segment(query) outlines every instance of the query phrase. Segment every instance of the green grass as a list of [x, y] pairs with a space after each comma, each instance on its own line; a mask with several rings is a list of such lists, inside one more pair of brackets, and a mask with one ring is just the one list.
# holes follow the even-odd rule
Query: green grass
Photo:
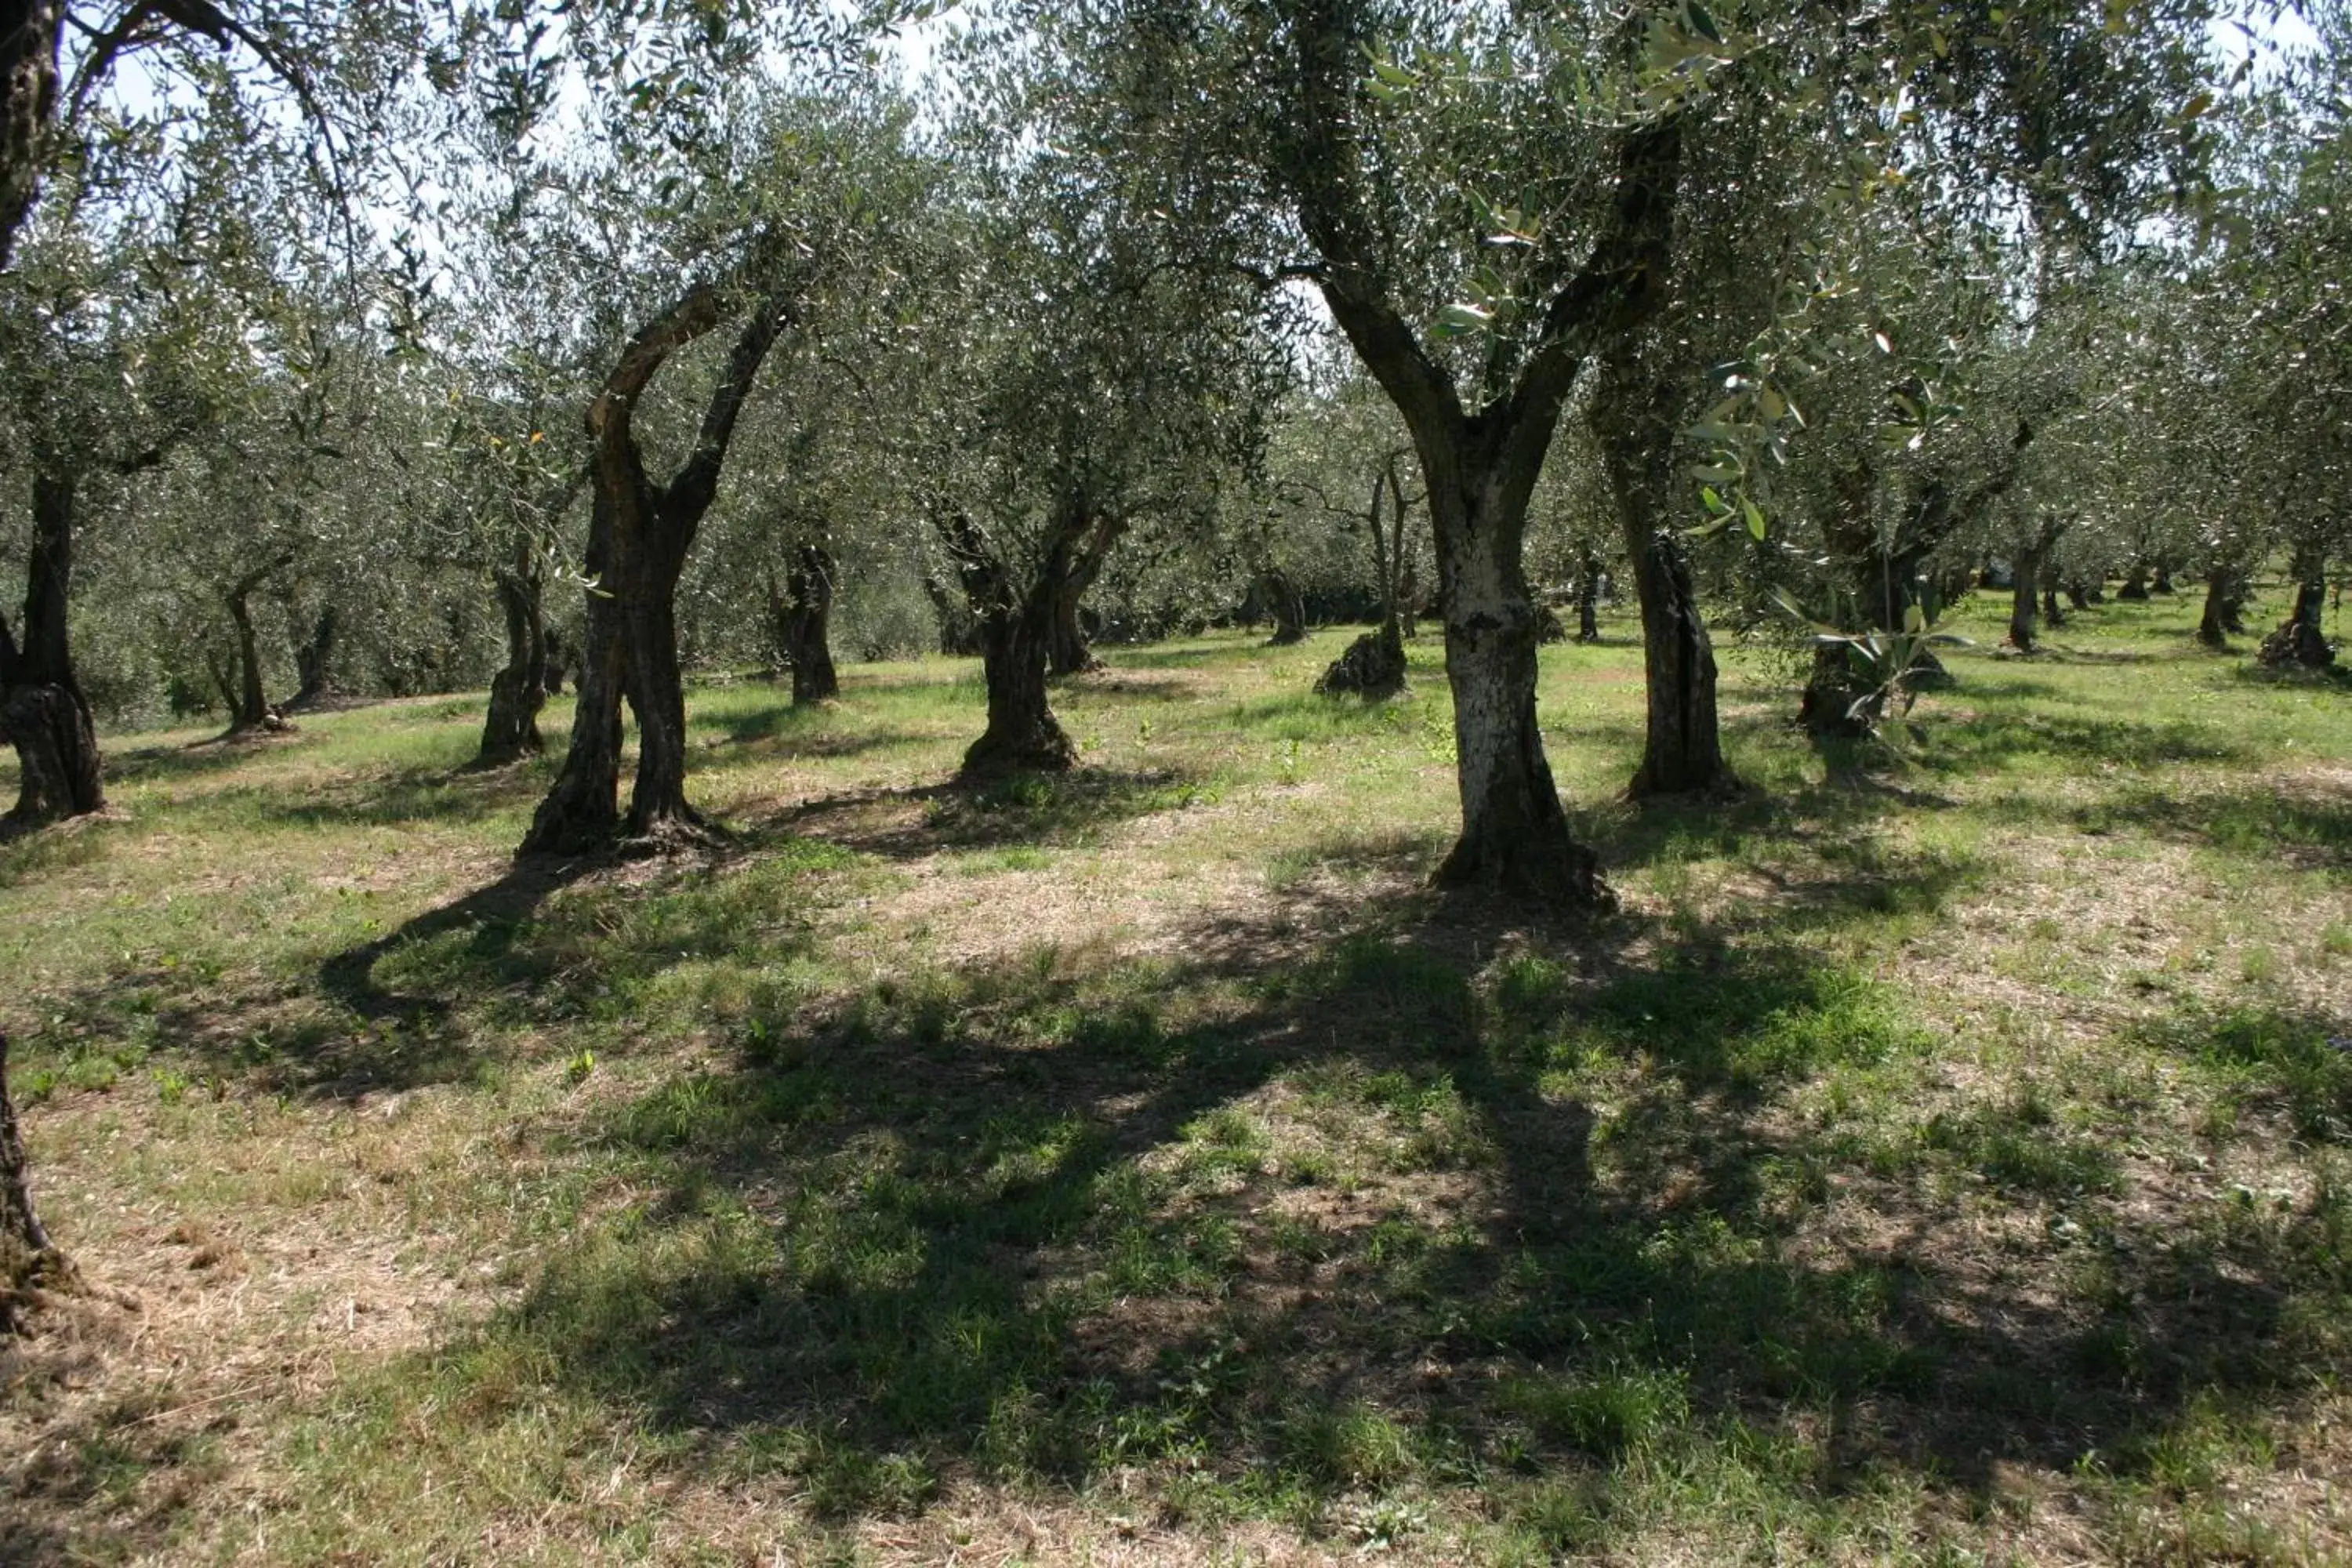
[[1069, 778], [944, 788], [978, 716], [968, 665], [851, 666], [843, 703], [809, 712], [751, 683], [694, 692], [693, 789], [739, 841], [714, 862], [555, 868], [508, 861], [551, 764], [467, 773], [476, 704], [443, 698], [327, 714], [257, 746], [144, 735], [114, 750], [116, 818], [0, 846], [0, 992], [47, 1219], [93, 1278], [142, 1297], [18, 1352], [1, 1410], [0, 1543], [7, 1560], [658, 1562], [1391, 1558], [1402, 1561], [2325, 1562], [2352, 1552], [2345, 1380], [2352, 1372], [2352, 700], [2331, 684], [2255, 680], [2193, 642], [2186, 605], [2083, 613], [2031, 661], [1996, 658], [1999, 605], [1971, 602], [1955, 674], [1885, 746], [1816, 754], [1797, 736], [1773, 658], [1727, 653], [1726, 738], [1750, 793], [1731, 805], [1623, 805], [1641, 721], [1638, 647], [1548, 649], [1542, 712], [1562, 790], [1628, 906], [1612, 921], [1561, 927], [1424, 890], [1454, 809], [1446, 693], [1433, 637], [1413, 645], [1413, 693], [1373, 707], [1304, 695], [1347, 631], [1276, 652], [1234, 635], [1129, 650], [1055, 699], [1087, 765]]

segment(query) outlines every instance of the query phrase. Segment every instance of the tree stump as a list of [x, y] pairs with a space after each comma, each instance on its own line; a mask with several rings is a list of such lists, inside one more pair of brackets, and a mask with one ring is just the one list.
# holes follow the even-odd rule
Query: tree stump
[[2336, 652], [2317, 628], [2300, 616], [2288, 619], [2264, 639], [2256, 653], [2257, 663], [2267, 668], [2297, 667], [2315, 669], [2333, 668]]
[[1406, 689], [1407, 665], [1401, 637], [1394, 628], [1364, 633], [1323, 674], [1314, 689], [1319, 696], [1358, 696], [1367, 699], [1381, 699], [1401, 695]]

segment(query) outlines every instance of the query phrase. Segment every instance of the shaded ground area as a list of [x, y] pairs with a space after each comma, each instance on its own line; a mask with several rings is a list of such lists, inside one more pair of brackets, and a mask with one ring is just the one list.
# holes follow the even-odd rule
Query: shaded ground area
[[1784, 721], [1791, 695], [1762, 678], [1728, 681], [1735, 764], [1760, 788], [1730, 805], [1624, 806], [1637, 649], [1554, 650], [1543, 699], [1562, 782], [1627, 900], [1622, 918], [1570, 928], [1423, 890], [1451, 820], [1450, 728], [1426, 638], [1403, 703], [1327, 705], [1303, 693], [1341, 637], [1272, 655], [1242, 639], [1134, 651], [1055, 695], [1088, 765], [1072, 777], [946, 789], [977, 699], [955, 665], [855, 671], [841, 706], [797, 712], [756, 686], [698, 693], [698, 789], [740, 829], [727, 857], [671, 866], [508, 865], [544, 770], [458, 775], [467, 714], [413, 705], [319, 717], [293, 747], [122, 775], [123, 820], [0, 851], [0, 1020], [25, 1038], [23, 1089], [52, 1224], [141, 1310], [95, 1304], [11, 1356], [0, 1411], [0, 1556], [14, 1560], [1078, 1561], [2334, 1561], [2352, 1547], [2342, 1384], [2352, 1361], [2352, 913], [2345, 887], [2352, 723], [2301, 689], [2241, 693], [2228, 669], [2137, 616], [2086, 657], [2019, 666], [1969, 655], [1894, 746], [1817, 755]]

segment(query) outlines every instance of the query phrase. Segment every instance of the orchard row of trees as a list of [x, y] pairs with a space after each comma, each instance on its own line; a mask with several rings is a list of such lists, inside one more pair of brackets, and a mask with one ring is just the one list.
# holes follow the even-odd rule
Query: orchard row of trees
[[[180, 0], [87, 16], [35, 0], [0, 61], [0, 447], [14, 613], [0, 618], [0, 724], [20, 758], [19, 825], [102, 806], [97, 710], [219, 710], [246, 729], [336, 693], [490, 688], [481, 760], [532, 753], [548, 690], [577, 682], [569, 752], [523, 848], [566, 852], [703, 836], [686, 780], [684, 679], [692, 664], [771, 662], [805, 701], [833, 695], [835, 650], [977, 654], [989, 704], [967, 771], [1069, 766], [1047, 677], [1087, 668], [1089, 634], [1261, 616], [1288, 639], [1318, 610], [1374, 623], [1328, 685], [1392, 690], [1416, 620], [1441, 624], [1455, 721], [1463, 828], [1444, 877], [1576, 906], [1610, 900], [1551, 784], [1535, 705], [1537, 645], [1615, 585], [1640, 609], [1649, 716], [1633, 794], [1736, 793], [1717, 737], [1712, 626], [1804, 650], [1804, 721], [1823, 732], [1864, 732], [1927, 670], [1939, 610], [1995, 567], [2019, 651], [2109, 586], [2201, 590], [2210, 643], [2241, 632], [2257, 571], [2284, 562], [2298, 590], [2265, 654], [2325, 663], [2319, 610], [2344, 535], [2348, 21], [2341, 7], [2222, 9], [2206, 0], [1716, 4], [1467, 7], [1429, 0], [1029, 0], [916, 6], [279, 7], [250, 18]], [[623, 806], [624, 716], [635, 720], [636, 774]]]

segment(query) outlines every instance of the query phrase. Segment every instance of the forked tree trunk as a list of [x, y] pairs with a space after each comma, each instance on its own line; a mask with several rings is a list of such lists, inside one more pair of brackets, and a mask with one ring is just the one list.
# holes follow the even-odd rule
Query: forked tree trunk
[[1646, 723], [1644, 752], [1627, 791], [1631, 799], [1685, 794], [1733, 795], [1742, 787], [1722, 755], [1717, 702], [1717, 668], [1669, 500], [1676, 472], [1675, 464], [1675, 413], [1680, 387], [1664, 377], [1645, 378], [1637, 372], [1612, 367], [1602, 384], [1596, 431], [1615, 491], [1643, 621], [1645, 663]]
[[1360, 146], [1352, 131], [1361, 95], [1361, 46], [1342, 6], [1307, 6], [1297, 11], [1295, 118], [1306, 177], [1297, 183], [1301, 227], [1324, 261], [1316, 279], [1334, 320], [1407, 426], [1421, 465], [1434, 540], [1454, 716], [1463, 830], [1437, 873], [1442, 884], [1480, 886], [1515, 898], [1591, 910], [1615, 907], [1594, 853], [1573, 837], [1545, 755], [1537, 716], [1538, 614], [1523, 572], [1527, 509], [1569, 398], [1593, 353], [1628, 342], [1655, 316], [1671, 286], [1674, 227], [1682, 170], [1683, 119], [1673, 110], [1622, 134], [1608, 214], [1579, 274], [1548, 303], [1532, 347], [1508, 386], [1467, 407], [1453, 368], [1425, 350], [1393, 298], [1361, 197]]
[[226, 593], [226, 604], [235, 632], [236, 685], [230, 715], [230, 733], [240, 733], [267, 726], [272, 718], [266, 698], [257, 632], [250, 610], [250, 595], [271, 575], [291, 563], [291, 554], [281, 556], [241, 579]]
[[780, 603], [782, 652], [792, 672], [793, 698], [796, 706], [838, 699], [840, 685], [829, 645], [829, 616], [834, 603], [835, 563], [828, 552], [817, 545], [804, 545], [797, 552], [787, 577], [786, 594]]
[[527, 539], [520, 539], [510, 565], [496, 574], [496, 588], [503, 614], [508, 661], [493, 677], [488, 713], [475, 765], [488, 769], [541, 753], [545, 746], [537, 721], [548, 694], [545, 678], [549, 658], [542, 598], [543, 579]]
[[1055, 592], [1064, 580], [1086, 524], [1082, 509], [1066, 508], [1045, 544], [1035, 580], [1024, 585], [1016, 582], [1010, 569], [968, 516], [959, 513], [942, 518], [940, 526], [980, 629], [987, 707], [986, 726], [963, 758], [960, 775], [971, 781], [1011, 772], [1060, 772], [1076, 764], [1076, 751], [1051, 710], [1047, 678]]
[[71, 658], [68, 618], [72, 565], [75, 485], [68, 476], [37, 470], [33, 486], [34, 536], [28, 563], [20, 645], [0, 617], [0, 737], [12, 744], [19, 759], [19, 797], [6, 820], [15, 827], [31, 827], [60, 818], [101, 811], [105, 805], [100, 759], [90, 708], [79, 684]]
[[725, 297], [717, 287], [698, 286], [639, 331], [625, 348], [585, 417], [594, 453], [591, 470], [594, 499], [588, 564], [600, 587], [591, 595], [572, 739], [563, 770], [536, 815], [519, 853], [577, 853], [607, 844], [614, 835], [620, 750], [620, 704], [625, 697], [638, 723], [639, 756], [626, 828], [628, 837], [651, 847], [707, 837], [709, 826], [685, 798], [686, 719], [675, 610], [675, 591], [701, 520], [714, 501], [727, 448], [757, 374], [791, 311], [790, 295], [779, 293], [757, 300], [709, 395], [692, 451], [667, 483], [656, 484], [646, 472], [632, 427], [635, 403], [672, 353], [711, 331], [724, 319]]

